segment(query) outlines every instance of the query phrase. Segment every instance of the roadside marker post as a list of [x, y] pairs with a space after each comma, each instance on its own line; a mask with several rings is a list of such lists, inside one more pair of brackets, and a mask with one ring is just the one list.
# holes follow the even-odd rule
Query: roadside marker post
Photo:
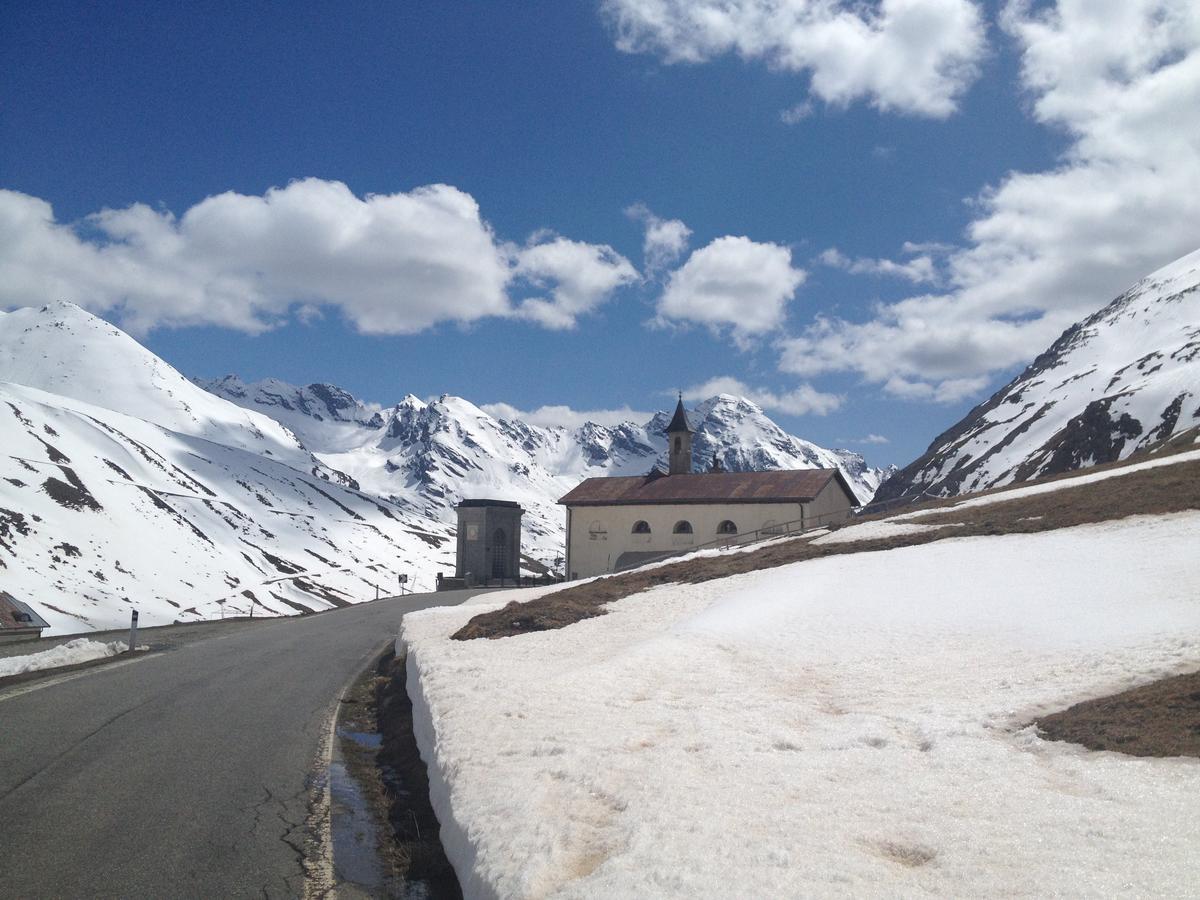
[[128, 652], [133, 653], [136, 648], [136, 643], [138, 623], [138, 617], [139, 615], [137, 610], [133, 610], [131, 614], [131, 622], [128, 648]]

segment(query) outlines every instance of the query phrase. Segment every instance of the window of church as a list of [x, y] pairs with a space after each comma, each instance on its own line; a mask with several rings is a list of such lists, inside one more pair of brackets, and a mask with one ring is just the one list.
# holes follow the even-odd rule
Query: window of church
[[685, 520], [681, 520], [676, 523], [673, 530], [673, 534], [693, 534], [693, 529], [691, 523]]
[[631, 534], [651, 534], [651, 528], [646, 520], [640, 520], [633, 525]]
[[735, 535], [738, 533], [738, 529], [735, 523], [730, 520], [723, 520], [718, 526], [717, 533], [723, 535]]

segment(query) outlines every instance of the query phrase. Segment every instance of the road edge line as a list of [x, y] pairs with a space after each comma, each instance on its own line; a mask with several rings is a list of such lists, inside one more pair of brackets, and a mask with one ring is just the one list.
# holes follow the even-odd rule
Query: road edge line
[[0, 690], [0, 703], [8, 700], [87, 676], [115, 670], [157, 656], [162, 655], [162, 651], [137, 652], [132, 658], [114, 660], [103, 664], [56, 676], [50, 676], [22, 685], [16, 685], [7, 690]]

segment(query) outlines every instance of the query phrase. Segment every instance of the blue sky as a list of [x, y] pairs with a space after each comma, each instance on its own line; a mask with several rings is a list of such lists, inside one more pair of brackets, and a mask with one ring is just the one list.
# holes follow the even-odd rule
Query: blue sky
[[[529, 411], [560, 404], [581, 411], [662, 408], [673, 389], [743, 388], [789, 431], [825, 445], [853, 446], [875, 463], [904, 463], [1072, 323], [1156, 267], [1200, 245], [1198, 139], [1176, 127], [1181, 110], [1197, 122], [1200, 15], [1186, 2], [978, 4], [963, 0], [886, 0], [875, 7], [799, 0], [734, 0], [716, 20], [704, 4], [672, 0], [582, 2], [289, 4], [6, 3], [0, 25], [0, 306], [69, 298], [125, 327], [186, 374], [333, 382], [378, 403], [445, 392]], [[659, 243], [647, 244], [648, 224], [662, 226]]]

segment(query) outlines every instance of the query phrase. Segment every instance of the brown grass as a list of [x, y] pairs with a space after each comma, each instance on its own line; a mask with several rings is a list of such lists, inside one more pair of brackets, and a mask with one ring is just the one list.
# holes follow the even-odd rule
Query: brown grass
[[1111, 696], [1079, 703], [1063, 711], [1042, 718], [1035, 723], [1044, 738], [1075, 743], [1097, 751], [1114, 751], [1136, 756], [1162, 757], [1181, 756], [1200, 757], [1200, 672], [1164, 679]]
[[604, 613], [606, 604], [658, 586], [673, 583], [695, 583], [807, 560], [851, 553], [883, 551], [929, 543], [937, 540], [972, 536], [1034, 533], [1142, 514], [1158, 515], [1200, 509], [1200, 461], [1192, 461], [1134, 473], [1025, 498], [998, 501], [986, 506], [960, 510], [949, 508], [954, 501], [941, 501], [912, 508], [946, 509], [917, 520], [922, 524], [959, 526], [930, 532], [843, 544], [815, 545], [803, 537], [747, 552], [681, 562], [645, 570], [637, 570], [573, 586], [525, 603], [513, 602], [498, 610], [477, 615], [452, 636], [458, 640], [505, 637], [563, 627]]

